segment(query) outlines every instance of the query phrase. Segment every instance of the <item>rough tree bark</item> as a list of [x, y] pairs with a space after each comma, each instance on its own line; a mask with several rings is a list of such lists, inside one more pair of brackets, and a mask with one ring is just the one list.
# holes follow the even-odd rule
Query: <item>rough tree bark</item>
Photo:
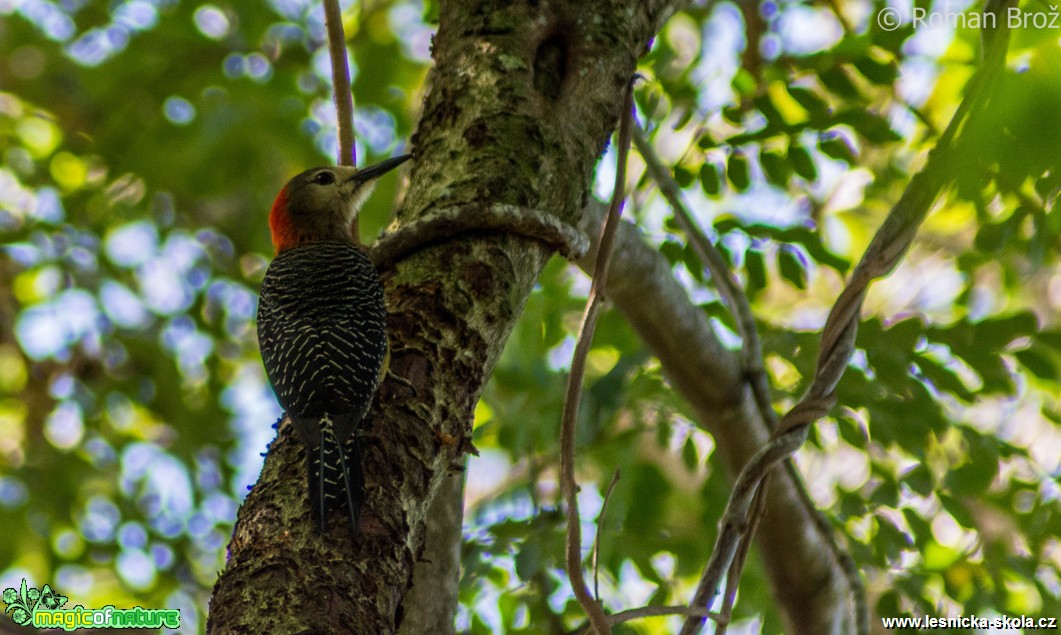
[[[303, 450], [285, 424], [270, 448], [261, 477], [239, 512], [226, 566], [213, 590], [208, 627], [210, 633], [393, 633], [403, 619], [403, 598], [423, 549], [427, 512], [434, 494], [459, 465], [462, 454], [470, 450], [471, 414], [485, 382], [550, 250], [534, 240], [495, 233], [460, 238], [415, 254], [384, 275], [392, 343], [392, 372], [412, 385], [386, 379], [370, 413], [364, 435], [367, 504], [359, 538], [352, 540], [345, 523], [337, 517], [325, 537], [316, 534], [304, 493]], [[576, 2], [443, 1], [433, 52], [436, 63], [420, 126], [411, 146], [417, 158], [398, 222], [409, 223], [437, 208], [479, 203], [505, 203], [534, 208], [574, 224], [585, 204], [594, 166], [617, 120], [622, 91], [653, 34], [681, 0]]]

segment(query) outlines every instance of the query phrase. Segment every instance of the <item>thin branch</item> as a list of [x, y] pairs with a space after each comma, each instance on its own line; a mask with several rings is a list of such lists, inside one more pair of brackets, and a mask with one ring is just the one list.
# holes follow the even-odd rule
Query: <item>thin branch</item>
[[[781, 419], [770, 442], [748, 462], [734, 486], [712, 554], [693, 599], [692, 606], [707, 606], [726, 570], [730, 568], [742, 541], [751, 541], [752, 533], [748, 528], [757, 521], [751, 515], [758, 486], [773, 467], [785, 460], [802, 445], [812, 424], [827, 414], [836, 401], [835, 388], [846, 368], [853, 351], [862, 305], [871, 282], [893, 270], [909, 248], [917, 231], [937, 197], [954, 177], [956, 139], [970, 112], [980, 108], [985, 89], [1004, 61], [1008, 32], [996, 34], [984, 65], [974, 75], [964, 98], [936, 147], [930, 152], [924, 169], [916, 174], [877, 232], [830, 313], [823, 330], [821, 347], [813, 382], [806, 395]], [[683, 627], [681, 635], [692, 635], [702, 628], [704, 618], [689, 618]], [[857, 628], [868, 633], [867, 623], [858, 623]], [[864, 619], [864, 610], [859, 610], [859, 620]], [[1005, 0], [1001, 5], [1012, 4], [1013, 0]]]
[[714, 635], [725, 635], [732, 618], [732, 612], [744, 566], [752, 544], [752, 540], [765, 511], [767, 490], [769, 489], [770, 473], [763, 480], [756, 492], [752, 505], [751, 519], [747, 532], [747, 538], [741, 541], [726, 577], [726, 588], [720, 613], [723, 619], [719, 622]]
[[[354, 111], [345, 37], [340, 6], [338, 0], [322, 0], [324, 10], [333, 83], [333, 96], [336, 109], [338, 145], [337, 165], [356, 166], [356, 151], [353, 122]], [[358, 222], [356, 214], [351, 222], [351, 233], [359, 243]]]
[[762, 349], [754, 317], [748, 300], [721, 253], [701, 230], [682, 200], [680, 188], [667, 168], [659, 158], [641, 127], [635, 127], [633, 137], [634, 143], [645, 161], [649, 172], [675, 213], [675, 219], [686, 234], [692, 247], [714, 282], [722, 300], [734, 318], [742, 342], [741, 353], [742, 369], [751, 386], [760, 415], [772, 430], [776, 420], [769, 396], [769, 387], [763, 363]]
[[[608, 623], [613, 626], [634, 620], [652, 617], [661, 617], [673, 615], [678, 615], [709, 618], [719, 623], [723, 622], [723, 617], [717, 613], [701, 608], [685, 606], [646, 606], [640, 608], [624, 610], [607, 616]], [[584, 633], [588, 635], [592, 632], [588, 628]]]
[[601, 606], [589, 593], [582, 570], [580, 521], [577, 498], [578, 487], [574, 475], [574, 458], [575, 432], [586, 361], [598, 315], [625, 196], [626, 165], [633, 119], [632, 79], [624, 95], [617, 150], [616, 178], [609, 212], [603, 226], [589, 295], [572, 361], [565, 400], [561, 429], [561, 486], [567, 507], [566, 568], [574, 593], [589, 617], [592, 627], [598, 635], [611, 634], [610, 626]]
[[605, 493], [600, 511], [598, 515], [598, 522], [594, 545], [593, 560], [594, 586], [594, 596], [597, 601], [600, 602], [599, 587], [599, 557], [603, 523], [606, 508], [615, 487], [621, 475], [621, 468], [617, 467], [610, 483]]

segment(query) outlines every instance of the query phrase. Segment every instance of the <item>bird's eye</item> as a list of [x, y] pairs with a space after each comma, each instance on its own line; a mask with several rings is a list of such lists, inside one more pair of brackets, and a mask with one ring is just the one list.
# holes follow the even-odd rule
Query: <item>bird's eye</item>
[[327, 171], [322, 171], [314, 176], [310, 182], [320, 185], [329, 185], [334, 183], [336, 179], [334, 173]]

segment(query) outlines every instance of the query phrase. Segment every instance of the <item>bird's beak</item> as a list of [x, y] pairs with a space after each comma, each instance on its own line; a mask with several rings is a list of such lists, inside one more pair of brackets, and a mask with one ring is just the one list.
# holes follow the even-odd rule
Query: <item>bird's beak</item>
[[375, 179], [392, 170], [411, 158], [412, 154], [403, 154], [383, 161], [374, 165], [359, 170], [354, 174], [346, 179], [345, 183], [352, 185], [359, 186]]

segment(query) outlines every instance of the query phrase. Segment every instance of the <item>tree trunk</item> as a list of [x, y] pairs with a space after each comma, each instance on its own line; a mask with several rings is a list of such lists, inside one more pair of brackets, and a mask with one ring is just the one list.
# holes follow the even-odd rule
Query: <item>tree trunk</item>
[[[286, 424], [269, 450], [260, 479], [239, 511], [226, 567], [214, 588], [208, 626], [210, 633], [394, 633], [403, 619], [403, 599], [423, 549], [428, 510], [434, 494], [471, 449], [471, 414], [487, 379], [550, 251], [533, 239], [494, 233], [459, 238], [412, 255], [384, 274], [392, 349], [391, 371], [412, 386], [387, 378], [363, 428], [367, 501], [359, 537], [352, 539], [346, 521], [336, 517], [324, 537], [315, 531], [304, 489], [304, 452]], [[410, 187], [397, 219], [409, 223], [437, 208], [471, 204], [504, 203], [534, 208], [574, 224], [586, 202], [594, 167], [617, 121], [622, 93], [651, 37], [680, 1], [528, 2], [443, 2], [433, 51], [436, 63], [412, 151], [416, 156]]]

